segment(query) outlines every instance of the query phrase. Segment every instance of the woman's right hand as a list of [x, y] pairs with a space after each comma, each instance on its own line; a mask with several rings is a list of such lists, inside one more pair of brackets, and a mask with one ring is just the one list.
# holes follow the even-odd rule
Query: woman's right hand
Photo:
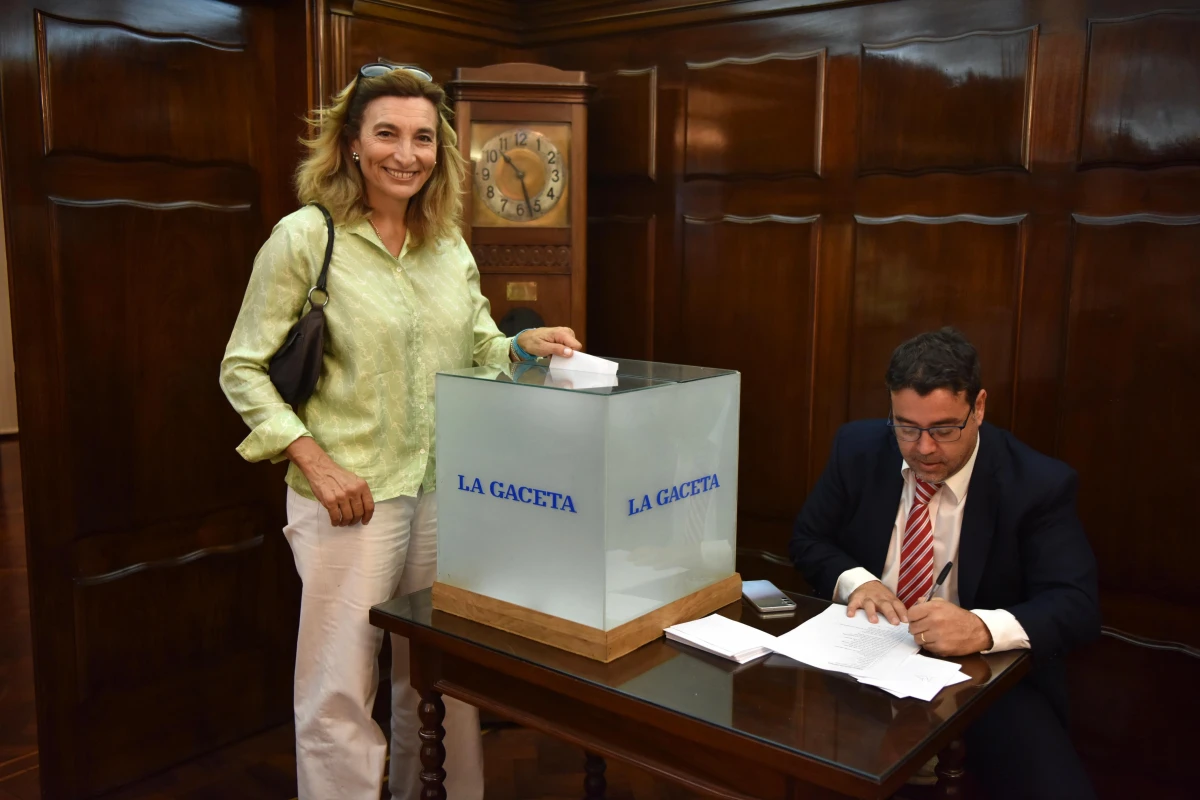
[[312, 438], [306, 436], [298, 439], [289, 445], [286, 452], [290, 460], [297, 465], [305, 476], [317, 499], [329, 514], [333, 526], [350, 526], [360, 522], [364, 525], [368, 524], [373, 516], [374, 502], [367, 483], [361, 478], [336, 464]]

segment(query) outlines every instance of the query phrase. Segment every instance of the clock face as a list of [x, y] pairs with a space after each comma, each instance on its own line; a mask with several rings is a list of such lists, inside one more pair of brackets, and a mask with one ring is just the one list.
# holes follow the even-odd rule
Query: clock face
[[474, 162], [475, 225], [509, 225], [560, 226], [566, 224], [566, 199], [569, 189], [569, 164], [566, 149], [569, 133], [562, 125], [487, 126], [472, 144], [472, 158]]

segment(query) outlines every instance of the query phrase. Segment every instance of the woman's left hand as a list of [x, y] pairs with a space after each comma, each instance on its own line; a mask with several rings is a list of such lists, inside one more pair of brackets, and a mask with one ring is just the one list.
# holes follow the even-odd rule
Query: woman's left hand
[[582, 345], [575, 337], [574, 333], [569, 327], [543, 327], [525, 331], [520, 334], [517, 340], [518, 346], [527, 353], [536, 357], [559, 356], [570, 357], [575, 350], [581, 349]]

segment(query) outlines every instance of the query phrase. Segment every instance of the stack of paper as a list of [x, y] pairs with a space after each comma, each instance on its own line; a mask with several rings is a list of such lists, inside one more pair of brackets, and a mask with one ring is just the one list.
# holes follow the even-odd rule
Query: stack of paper
[[679, 624], [666, 629], [666, 637], [742, 664], [773, 652], [814, 667], [848, 674], [860, 682], [880, 688], [898, 697], [911, 697], [931, 701], [942, 688], [967, 680], [957, 664], [919, 655], [919, 647], [904, 624], [893, 626], [882, 617], [878, 623], [870, 623], [861, 609], [854, 617], [847, 617], [845, 605], [832, 605], [820, 614], [778, 638], [716, 614], [696, 621]]
[[776, 652], [811, 666], [849, 674], [860, 682], [875, 686], [899, 697], [913, 697], [929, 701], [942, 689], [968, 679], [956, 663], [918, 655], [919, 646], [908, 631], [907, 624], [893, 625], [881, 617], [879, 623], [871, 623], [861, 609], [852, 617], [847, 617], [845, 605], [832, 605], [820, 614], [778, 638], [773, 648]]
[[943, 688], [967, 680], [969, 676], [961, 672], [958, 664], [914, 654], [908, 657], [901, 665], [899, 670], [885, 678], [856, 676], [857, 681], [881, 688], [898, 697], [913, 697], [930, 702]]
[[759, 630], [719, 615], [714, 614], [701, 619], [672, 626], [664, 630], [667, 638], [692, 646], [718, 656], [742, 663], [770, 654], [776, 637]]

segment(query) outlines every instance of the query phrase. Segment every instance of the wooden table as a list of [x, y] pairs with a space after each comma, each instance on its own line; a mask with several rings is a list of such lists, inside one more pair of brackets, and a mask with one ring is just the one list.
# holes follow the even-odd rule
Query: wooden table
[[[943, 690], [932, 702], [896, 698], [844, 675], [811, 668], [775, 655], [742, 666], [660, 638], [606, 665], [433, 609], [428, 589], [372, 608], [372, 624], [410, 639], [412, 685], [420, 692], [423, 799], [444, 798], [443, 694], [582, 747], [587, 753], [586, 798], [604, 798], [604, 758], [616, 758], [707, 795], [722, 798], [887, 798], [933, 755], [938, 754], [939, 795], [960, 797], [965, 753], [959, 736], [968, 724], [1030, 668], [1025, 650], [957, 659], [972, 679]], [[718, 612], [777, 635], [822, 611], [826, 602], [797, 595], [798, 611], [789, 617], [765, 619], [740, 601]]]

